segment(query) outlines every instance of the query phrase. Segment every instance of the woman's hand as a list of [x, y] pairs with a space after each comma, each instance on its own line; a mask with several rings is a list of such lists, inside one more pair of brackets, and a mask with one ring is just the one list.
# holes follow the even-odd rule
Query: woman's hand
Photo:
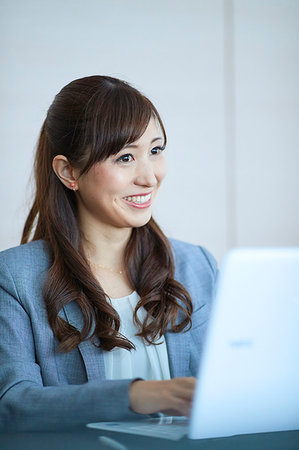
[[196, 380], [194, 377], [181, 377], [168, 380], [161, 380], [153, 381], [137, 380], [131, 383], [129, 392], [130, 402], [130, 407], [134, 412], [144, 414], [149, 414], [157, 412], [161, 412], [170, 415], [174, 415], [189, 416], [193, 397]]

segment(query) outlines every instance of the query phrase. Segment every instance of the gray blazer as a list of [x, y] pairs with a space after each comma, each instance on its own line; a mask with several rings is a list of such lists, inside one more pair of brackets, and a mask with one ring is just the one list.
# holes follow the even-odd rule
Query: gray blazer
[[[81, 343], [78, 348], [69, 353], [57, 353], [58, 343], [48, 323], [46, 310], [42, 294], [42, 288], [50, 265], [45, 242], [35, 241], [0, 253], [0, 430], [29, 430], [54, 429], [103, 420], [127, 420], [142, 417], [129, 409], [129, 386], [132, 380], [105, 380], [103, 351], [87, 341]], [[171, 377], [195, 376], [202, 352], [203, 342], [214, 288], [217, 269], [215, 260], [205, 249], [189, 244], [171, 240], [175, 259], [175, 278], [184, 285], [189, 292], [194, 303], [193, 324], [192, 329], [185, 333], [176, 333], [166, 332], [165, 336], [169, 358]], [[60, 312], [62, 317], [79, 329], [82, 325], [82, 317], [78, 306], [74, 300]]]

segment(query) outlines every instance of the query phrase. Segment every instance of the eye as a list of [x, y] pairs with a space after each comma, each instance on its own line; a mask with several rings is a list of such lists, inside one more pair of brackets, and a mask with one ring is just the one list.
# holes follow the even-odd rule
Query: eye
[[121, 156], [115, 161], [120, 162], [127, 163], [133, 160], [133, 158], [132, 154], [125, 154]]
[[156, 147], [151, 150], [151, 154], [153, 155], [157, 155], [160, 154], [163, 150], [164, 152], [165, 147], [159, 146]]

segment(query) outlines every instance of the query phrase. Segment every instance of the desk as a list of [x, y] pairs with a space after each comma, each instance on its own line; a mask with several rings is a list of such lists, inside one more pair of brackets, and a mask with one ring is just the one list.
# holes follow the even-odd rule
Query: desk
[[173, 441], [162, 439], [144, 437], [119, 433], [110, 433], [99, 430], [94, 430], [83, 427], [78, 427], [73, 430], [54, 432], [33, 432], [11, 433], [2, 433], [0, 436], [0, 450], [93, 450], [108, 449], [99, 443], [98, 436], [104, 435], [115, 439], [125, 445], [128, 450], [224, 450], [299, 450], [299, 431], [268, 433], [235, 436], [226, 438], [198, 440], [195, 441], [185, 438], [179, 441]]

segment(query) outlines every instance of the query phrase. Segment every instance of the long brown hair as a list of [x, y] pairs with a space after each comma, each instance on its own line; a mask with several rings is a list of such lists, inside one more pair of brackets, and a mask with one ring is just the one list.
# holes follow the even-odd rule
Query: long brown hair
[[[60, 342], [60, 350], [68, 352], [77, 347], [79, 343], [89, 338], [98, 338], [100, 347], [107, 351], [117, 347], [128, 349], [134, 348], [133, 344], [119, 333], [120, 318], [107, 299], [105, 293], [93, 275], [82, 246], [82, 236], [77, 219], [77, 207], [75, 193], [64, 186], [52, 169], [53, 158], [59, 154], [64, 155], [73, 167], [79, 168], [81, 174], [88, 171], [93, 165], [120, 151], [124, 146], [137, 140], [144, 132], [152, 116], [158, 120], [166, 143], [166, 136], [162, 121], [155, 107], [144, 95], [124, 81], [105, 76], [91, 76], [72, 81], [58, 93], [49, 109], [40, 133], [35, 160], [36, 195], [25, 224], [21, 243], [41, 239], [47, 242], [51, 260], [51, 265], [44, 288], [44, 295], [50, 326]], [[139, 335], [148, 343], [155, 343], [156, 338], [161, 337], [168, 328], [174, 332], [179, 332], [191, 326], [192, 302], [186, 289], [174, 279], [174, 262], [169, 242], [152, 217], [147, 224], [133, 230], [125, 252], [125, 262], [127, 275], [140, 297], [133, 317], [140, 329]], [[57, 315], [63, 307], [75, 300], [80, 307], [83, 318], [83, 327], [80, 331]], [[143, 323], [138, 320], [137, 311], [142, 306], [148, 311]]]

